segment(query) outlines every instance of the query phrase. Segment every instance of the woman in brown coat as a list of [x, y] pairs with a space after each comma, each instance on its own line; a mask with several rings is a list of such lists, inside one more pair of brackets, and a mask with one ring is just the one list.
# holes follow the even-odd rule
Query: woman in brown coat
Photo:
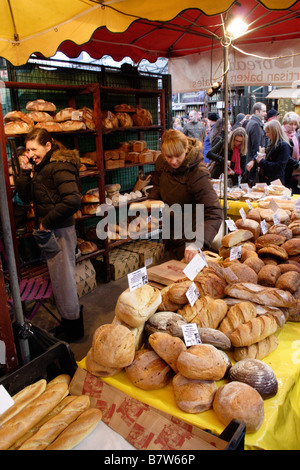
[[[218, 232], [223, 219], [222, 209], [219, 202], [218, 197], [212, 186], [209, 172], [204, 164], [202, 152], [202, 145], [198, 140], [186, 137], [182, 132], [172, 129], [165, 132], [162, 137], [161, 154], [157, 160], [152, 182], [153, 186], [149, 195], [149, 199], [161, 199], [166, 205], [163, 212], [163, 238], [164, 236], [164, 220], [169, 220], [166, 216], [166, 210], [170, 209], [169, 213], [171, 222], [170, 233], [166, 243], [166, 250], [170, 252], [171, 257], [177, 259], [185, 258], [188, 263], [200, 249], [209, 249], [214, 238]], [[200, 207], [204, 210], [201, 214]]]

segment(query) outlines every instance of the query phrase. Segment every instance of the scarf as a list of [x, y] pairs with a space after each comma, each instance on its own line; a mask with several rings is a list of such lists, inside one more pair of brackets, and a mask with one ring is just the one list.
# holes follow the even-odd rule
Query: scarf
[[288, 132], [284, 125], [283, 124], [283, 129], [286, 135], [293, 143], [293, 149], [292, 158], [298, 161], [299, 161], [300, 156], [299, 153], [299, 142], [296, 133], [296, 131]]
[[233, 150], [233, 152], [231, 160], [234, 164], [234, 170], [235, 174], [239, 175], [243, 174], [242, 173], [240, 165], [240, 152], [239, 147], [235, 147]]

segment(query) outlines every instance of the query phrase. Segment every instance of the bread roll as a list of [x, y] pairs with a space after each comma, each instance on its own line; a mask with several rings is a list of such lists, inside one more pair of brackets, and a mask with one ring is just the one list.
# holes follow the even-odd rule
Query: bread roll
[[292, 293], [296, 292], [300, 285], [300, 275], [298, 272], [294, 271], [290, 271], [282, 274], [279, 276], [276, 282], [276, 288], [286, 290]]
[[227, 367], [223, 355], [218, 349], [211, 345], [207, 344], [200, 344], [198, 345], [192, 346], [186, 351], [181, 352], [177, 361], [177, 366], [179, 373], [188, 378], [193, 379], [218, 381], [223, 378], [226, 372]]
[[217, 388], [215, 381], [208, 381], [192, 379], [189, 379], [178, 373], [172, 380], [172, 386], [176, 403], [180, 409], [188, 413], [200, 413], [209, 410], [212, 406], [212, 404]]
[[293, 295], [289, 292], [274, 288], [269, 287], [261, 286], [257, 284], [247, 283], [240, 283], [236, 284], [228, 285], [225, 289], [225, 293], [230, 297], [237, 298], [243, 300], [248, 300], [263, 305], [267, 305], [271, 307], [286, 307], [288, 308], [293, 306], [295, 302]]
[[157, 332], [150, 335], [148, 339], [150, 345], [157, 354], [160, 357], [172, 368], [175, 373], [178, 373], [177, 361], [179, 354], [187, 349], [184, 342], [179, 338], [163, 332]]
[[95, 429], [97, 425], [102, 419], [102, 413], [99, 409], [95, 408], [90, 408], [85, 411], [73, 422], [61, 433], [55, 441], [46, 448], [46, 450], [71, 450], [77, 445]]
[[257, 283], [258, 281], [258, 276], [256, 272], [250, 267], [242, 263], [234, 263], [229, 267], [225, 268], [223, 271], [224, 277], [228, 285], [229, 284], [240, 282], [246, 282]]
[[261, 236], [256, 239], [255, 245], [257, 250], [269, 245], [281, 245], [286, 241], [286, 237], [281, 234], [275, 233], [268, 233], [266, 234]]
[[226, 426], [234, 419], [242, 421], [246, 424], [246, 433], [252, 433], [258, 431], [264, 420], [264, 403], [262, 398], [256, 390], [247, 384], [234, 381], [219, 387], [216, 393], [213, 402], [213, 408], [219, 420]]
[[133, 361], [135, 353], [135, 339], [133, 333], [127, 328], [122, 325], [114, 324], [106, 324], [97, 328], [93, 336], [92, 345], [94, 360], [100, 365], [111, 368], [122, 368], [128, 366]]
[[300, 238], [292, 238], [292, 239], [285, 241], [283, 245], [282, 244], [282, 248], [284, 248], [288, 254], [288, 256], [292, 256], [297, 255], [300, 253]]
[[281, 275], [281, 271], [277, 265], [264, 265], [261, 269], [258, 274], [258, 282], [259, 284], [264, 286], [275, 287], [276, 282], [280, 275]]
[[230, 337], [231, 333], [240, 325], [249, 321], [257, 316], [257, 313], [254, 305], [251, 302], [246, 301], [242, 302], [239, 302], [235, 305], [231, 306], [228, 311], [226, 316], [221, 323], [218, 329], [228, 337]]
[[27, 102], [26, 106], [26, 110], [31, 111], [39, 111], [54, 112], [56, 111], [56, 107], [54, 103], [42, 99], [39, 99], [35, 100]]
[[155, 313], [161, 301], [161, 295], [158, 289], [154, 288], [147, 284], [132, 291], [128, 289], [123, 292], [118, 298], [115, 309], [115, 315], [127, 324], [133, 327], [139, 326], [147, 321], [153, 313]]
[[186, 294], [187, 291], [192, 284], [192, 281], [186, 280], [188, 281], [177, 282], [179, 283], [174, 283], [169, 287], [168, 292], [168, 296], [169, 300], [175, 304], [183, 305], [187, 303], [188, 301]]
[[261, 257], [269, 256], [274, 257], [281, 260], [286, 260], [288, 259], [288, 255], [286, 251], [282, 246], [272, 245], [271, 244], [259, 249], [258, 250], [258, 255]]
[[[168, 290], [176, 283], [172, 283], [167, 286], [163, 287], [160, 292], [161, 292], [161, 298], [162, 300], [159, 306], [158, 305], [158, 310], [161, 311], [175, 312], [180, 308], [181, 308], [183, 304], [178, 304], [172, 301], [169, 297]], [[186, 303], [186, 302], [187, 301], [183, 302]]]
[[181, 309], [179, 309], [177, 313], [183, 317], [188, 323], [196, 323], [198, 327], [205, 328], [214, 328], [216, 329], [227, 313], [228, 307], [226, 303], [223, 299], [214, 299], [209, 296], [205, 296], [197, 299], [194, 305], [187, 304]]
[[123, 368], [105, 366], [96, 362], [94, 358], [93, 350], [91, 347], [86, 356], [86, 367], [88, 372], [93, 375], [97, 377], [110, 377], [115, 375], [119, 373], [122, 369]]
[[258, 274], [260, 270], [264, 265], [264, 262], [258, 257], [249, 257], [242, 263], [244, 264], [252, 269]]
[[274, 316], [266, 314], [252, 319], [247, 322], [247, 323], [239, 325], [229, 336], [233, 346], [238, 347], [250, 346], [251, 345], [258, 342], [275, 333], [279, 328], [278, 324]]
[[251, 231], [242, 229], [239, 229], [226, 235], [222, 238], [221, 243], [223, 246], [231, 248], [232, 247], [238, 245], [243, 242], [249, 240], [254, 237]]
[[224, 290], [226, 286], [226, 280], [217, 273], [216, 270], [210, 267], [206, 267], [193, 279], [196, 285], [199, 292], [200, 296], [210, 296], [215, 299], [221, 299], [226, 296]]
[[165, 311], [157, 312], [152, 315], [145, 324], [145, 330], [148, 335], [152, 334], [156, 332], [164, 332], [176, 337], [183, 338], [183, 333], [182, 326], [187, 323], [185, 319], [180, 314], [173, 312]]
[[70, 424], [82, 413], [90, 407], [90, 400], [87, 395], [83, 395], [77, 397], [69, 404], [61, 410], [58, 414], [41, 426], [39, 430], [30, 438], [23, 443], [19, 448], [19, 450], [43, 450], [53, 442], [64, 429]]
[[260, 227], [260, 223], [255, 220], [245, 218], [247, 219], [239, 219], [235, 221], [236, 226], [238, 229], [242, 229], [251, 231], [253, 235], [253, 239], [256, 240], [260, 235], [261, 228]]
[[172, 377], [172, 371], [169, 365], [165, 362], [153, 351], [145, 349], [143, 350], [137, 351], [134, 360], [131, 365], [125, 368], [126, 374], [129, 379], [135, 386], [144, 390], [156, 390], [165, 387], [170, 381]]
[[3, 413], [0, 416], [0, 426], [20, 412], [24, 408], [33, 400], [39, 396], [45, 391], [47, 384], [46, 380], [42, 379], [30, 385], [29, 385], [12, 397], [14, 404]]
[[235, 361], [239, 361], [243, 359], [250, 358], [262, 360], [274, 351], [277, 347], [279, 343], [278, 339], [275, 335], [271, 335], [263, 340], [253, 344], [252, 345], [233, 349], [233, 356]]
[[256, 389], [263, 399], [267, 399], [276, 395], [278, 390], [278, 382], [275, 374], [269, 365], [257, 359], [247, 358], [236, 363], [231, 367], [228, 375], [228, 379], [230, 382], [235, 381], [245, 383]]
[[128, 113], [124, 112], [118, 112], [117, 111], [116, 116], [119, 122], [119, 126], [122, 127], [133, 127], [134, 123], [132, 118]]
[[6, 450], [11, 446], [25, 433], [34, 426], [56, 406], [68, 393], [68, 385], [63, 383], [59, 383], [46, 390], [39, 396], [32, 401], [19, 413], [3, 424], [0, 428], [0, 450]]

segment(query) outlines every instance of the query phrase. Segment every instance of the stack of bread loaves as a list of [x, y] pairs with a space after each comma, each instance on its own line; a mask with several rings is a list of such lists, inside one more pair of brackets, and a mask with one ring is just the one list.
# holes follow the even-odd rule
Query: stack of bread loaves
[[69, 375], [61, 374], [48, 383], [44, 378], [24, 388], [13, 397], [14, 403], [8, 410], [0, 415], [0, 450], [71, 450], [93, 431], [102, 418], [102, 413], [99, 409], [90, 407], [90, 400], [87, 395], [73, 396], [69, 395], [69, 384], [71, 379]]

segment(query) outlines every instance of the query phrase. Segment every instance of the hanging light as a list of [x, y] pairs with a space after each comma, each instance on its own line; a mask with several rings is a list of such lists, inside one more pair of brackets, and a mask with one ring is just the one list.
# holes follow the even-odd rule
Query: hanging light
[[239, 37], [240, 37], [247, 32], [248, 25], [240, 18], [237, 17], [229, 23], [226, 27], [226, 32], [231, 39], [235, 39]]

